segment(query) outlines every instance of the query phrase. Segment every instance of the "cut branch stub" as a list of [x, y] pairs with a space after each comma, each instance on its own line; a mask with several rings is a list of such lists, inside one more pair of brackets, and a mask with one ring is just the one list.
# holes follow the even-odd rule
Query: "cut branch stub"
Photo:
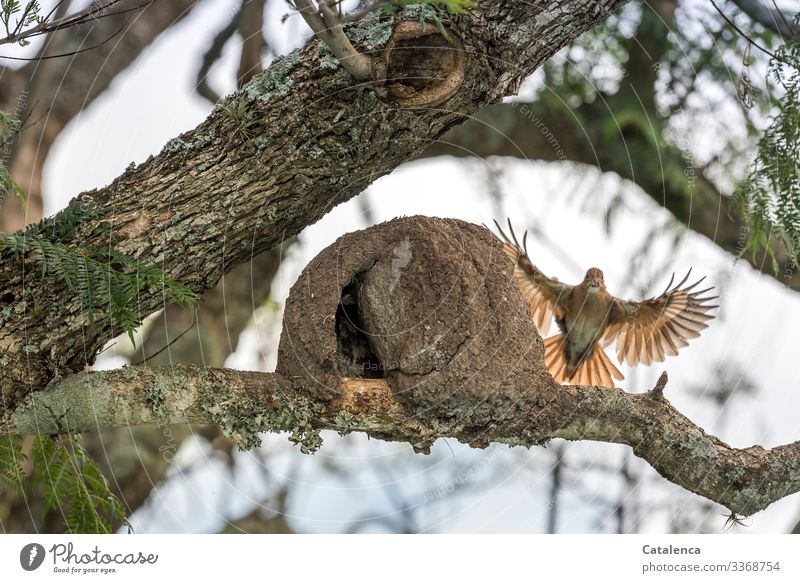
[[451, 410], [469, 403], [478, 415], [479, 405], [491, 401], [496, 409], [497, 399], [513, 402], [551, 388], [553, 382], [544, 368], [542, 343], [512, 276], [512, 267], [495, 238], [485, 228], [458, 220], [415, 217], [399, 219], [342, 237], [312, 260], [292, 289], [287, 301], [277, 371], [304, 384], [319, 387], [318, 396], [328, 400], [336, 398], [343, 378], [387, 378], [398, 399], [409, 406]]
[[454, 95], [464, 79], [465, 71], [465, 60], [463, 46], [457, 37], [449, 32], [445, 35], [434, 24], [418, 21], [401, 21], [397, 25], [386, 47], [386, 56], [379, 73], [384, 77], [388, 98], [403, 107], [417, 107], [439, 105]]

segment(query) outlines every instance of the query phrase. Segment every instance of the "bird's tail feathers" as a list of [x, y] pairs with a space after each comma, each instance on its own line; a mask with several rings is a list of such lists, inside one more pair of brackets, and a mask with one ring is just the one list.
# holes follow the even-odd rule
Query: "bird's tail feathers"
[[545, 363], [550, 373], [556, 381], [560, 383], [567, 382], [572, 384], [589, 385], [597, 385], [609, 387], [615, 387], [614, 379], [623, 380], [624, 376], [610, 360], [599, 343], [595, 343], [592, 354], [570, 372], [565, 356], [564, 344], [565, 340], [563, 334], [548, 337], [544, 342]]

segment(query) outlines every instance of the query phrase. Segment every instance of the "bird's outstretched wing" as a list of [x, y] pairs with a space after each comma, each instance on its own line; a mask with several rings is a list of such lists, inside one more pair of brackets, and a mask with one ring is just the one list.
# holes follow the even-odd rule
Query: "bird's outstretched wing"
[[531, 261], [527, 253], [527, 231], [524, 235], [521, 246], [518, 241], [509, 220], [508, 224], [511, 237], [507, 236], [498, 223], [494, 221], [503, 244], [503, 251], [515, 264], [514, 274], [518, 287], [529, 303], [532, 316], [535, 324], [541, 336], [545, 336], [549, 331], [554, 315], [561, 320], [564, 316], [563, 302], [572, 286], [560, 282], [556, 279], [545, 276]]
[[609, 344], [615, 337], [618, 360], [632, 366], [640, 363], [648, 365], [654, 361], [662, 362], [666, 355], [676, 355], [679, 349], [687, 345], [688, 340], [699, 336], [701, 330], [707, 327], [706, 322], [715, 317], [707, 312], [719, 306], [709, 303], [719, 296], [702, 297], [713, 287], [693, 291], [705, 278], [683, 288], [691, 272], [691, 268], [686, 276], [672, 288], [674, 273], [664, 293], [656, 297], [638, 302], [613, 299], [606, 330], [603, 337], [603, 344]]

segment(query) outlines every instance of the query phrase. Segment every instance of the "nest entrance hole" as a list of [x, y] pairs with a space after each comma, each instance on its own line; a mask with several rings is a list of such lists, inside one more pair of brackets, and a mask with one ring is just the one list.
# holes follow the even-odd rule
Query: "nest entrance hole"
[[367, 334], [362, 324], [358, 303], [358, 289], [360, 285], [360, 281], [358, 277], [343, 288], [335, 317], [337, 344], [337, 351], [342, 363], [351, 375], [358, 378], [385, 378], [385, 370], [379, 359], [374, 353]]
[[386, 72], [386, 88], [390, 97], [401, 105], [412, 106], [435, 105], [448, 99], [456, 92], [464, 78], [464, 53], [460, 43], [452, 34], [445, 35], [432, 24], [409, 21], [405, 21], [399, 24], [387, 47]]

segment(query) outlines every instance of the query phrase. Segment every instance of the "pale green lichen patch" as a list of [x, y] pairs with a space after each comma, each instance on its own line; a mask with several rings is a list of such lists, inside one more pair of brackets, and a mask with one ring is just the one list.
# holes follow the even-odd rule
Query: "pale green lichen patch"
[[719, 455], [714, 446], [708, 439], [701, 436], [690, 433], [686, 434], [674, 431], [668, 428], [663, 431], [663, 438], [667, 446], [671, 448], [677, 447], [687, 450], [693, 457], [700, 458], [709, 462], [714, 462], [718, 459]]
[[402, 12], [403, 19], [412, 19], [423, 23], [426, 22], [438, 22], [438, 17], [436, 8], [434, 6], [427, 4], [414, 4], [404, 8]]
[[386, 430], [386, 422], [374, 416], [368, 415], [357, 415], [345, 410], [341, 410], [333, 417], [333, 422], [338, 433], [343, 436], [355, 431], [362, 431], [366, 432]]
[[[195, 384], [191, 373], [186, 374], [182, 366], [176, 366], [169, 370], [143, 377], [141, 371], [137, 371], [136, 367], [128, 367], [129, 375], [136, 375], [147, 383], [141, 392], [148, 410], [152, 415], [147, 417], [154, 419], [157, 426], [175, 423], [187, 423], [192, 421], [193, 411], [196, 405], [198, 390]], [[138, 377], [131, 376], [131, 380]], [[126, 369], [122, 368], [123, 374]]]
[[213, 132], [199, 133], [191, 140], [184, 139], [183, 137], [177, 137], [168, 141], [162, 149], [161, 153], [165, 155], [173, 155], [181, 152], [199, 149], [209, 145], [214, 141], [215, 137]]
[[153, 412], [156, 421], [158, 425], [165, 424], [169, 417], [168, 412], [165, 410], [166, 398], [169, 393], [166, 387], [159, 383], [154, 383], [144, 388], [144, 396], [147, 404]]
[[685, 439], [685, 443], [694, 454], [699, 457], [710, 462], [716, 462], [719, 457], [719, 454], [712, 443], [706, 438], [692, 434], [688, 434]]
[[313, 428], [313, 420], [319, 416], [321, 407], [303, 396], [296, 396], [279, 400], [277, 406], [266, 406], [244, 395], [238, 394], [223, 397], [210, 391], [202, 396], [201, 406], [208, 414], [213, 423], [219, 425], [225, 434], [234, 441], [241, 450], [249, 450], [262, 444], [260, 434], [266, 432], [290, 432], [290, 441], [299, 444], [302, 453], [312, 453], [320, 447], [322, 440], [317, 429]]
[[326, 70], [335, 71], [341, 67], [341, 63], [333, 54], [323, 42], [318, 47], [318, 63], [321, 68]]
[[727, 467], [724, 473], [725, 477], [729, 481], [734, 484], [739, 483], [745, 478], [746, 474], [744, 467], [735, 465]]
[[194, 139], [186, 143], [187, 147], [190, 149], [200, 149], [209, 145], [213, 142], [215, 138], [215, 134], [212, 132], [208, 132], [206, 133], [201, 133], [196, 135]]
[[344, 436], [352, 432], [356, 426], [357, 416], [345, 410], [338, 412], [334, 417], [334, 423], [340, 436]]
[[785, 495], [786, 492], [775, 492], [767, 485], [760, 485], [757, 489], [752, 487], [746, 487], [736, 492], [731, 501], [730, 509], [737, 513], [745, 516], [749, 516], [765, 508], [774, 501]]
[[507, 445], [511, 447], [521, 447], [528, 448], [532, 445], [529, 440], [522, 439], [515, 437], [501, 437], [499, 438], [493, 438], [491, 442]]
[[295, 51], [283, 57], [276, 59], [266, 71], [255, 77], [248, 83], [244, 86], [243, 90], [250, 99], [255, 100], [267, 101], [275, 95], [279, 96], [283, 96], [288, 93], [294, 82], [289, 76], [292, 70], [299, 64], [300, 60], [299, 52]]
[[379, 11], [375, 11], [362, 18], [357, 24], [347, 28], [347, 34], [351, 41], [360, 46], [363, 50], [370, 51], [385, 47], [391, 36], [393, 29], [394, 17], [385, 13]]
[[185, 150], [189, 147], [183, 139], [176, 137], [168, 141], [162, 149], [161, 153], [165, 155], [173, 155]]

